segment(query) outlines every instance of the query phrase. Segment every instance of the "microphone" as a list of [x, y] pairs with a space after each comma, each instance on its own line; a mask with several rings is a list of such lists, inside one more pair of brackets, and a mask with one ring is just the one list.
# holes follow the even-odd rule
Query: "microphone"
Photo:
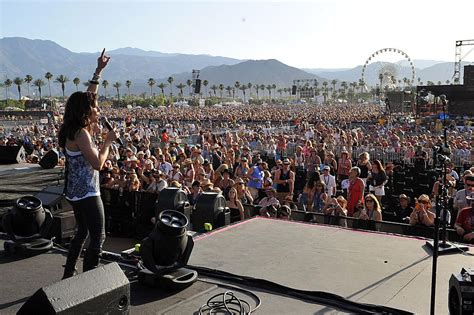
[[[102, 116], [101, 119], [102, 124], [110, 131], [114, 129], [113, 128], [109, 121], [108, 120], [105, 116]], [[123, 146], [123, 142], [121, 138], [117, 138], [116, 141], [122, 146]]]

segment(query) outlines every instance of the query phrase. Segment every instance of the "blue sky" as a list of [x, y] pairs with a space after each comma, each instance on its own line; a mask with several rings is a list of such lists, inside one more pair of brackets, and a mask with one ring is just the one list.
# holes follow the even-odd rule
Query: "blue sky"
[[[474, 27], [472, 15], [474, 11], [474, 1], [470, 0], [418, 0], [378, 1], [374, 0], [257, 1], [142, 1], [26, 0], [0, 0], [1, 21], [0, 37], [20, 36], [35, 39], [49, 39], [74, 52], [95, 52], [102, 48], [113, 49], [129, 46], [155, 51], [218, 55], [246, 59], [277, 59], [292, 66], [313, 68], [352, 67], [365, 62], [369, 55], [381, 48], [394, 47], [403, 50], [413, 59], [428, 59], [453, 61], [455, 39], [474, 39]], [[402, 59], [398, 57], [388, 55], [381, 58], [389, 61]], [[465, 58], [474, 61], [474, 51]], [[466, 48], [462, 50], [466, 53], [470, 50]]]

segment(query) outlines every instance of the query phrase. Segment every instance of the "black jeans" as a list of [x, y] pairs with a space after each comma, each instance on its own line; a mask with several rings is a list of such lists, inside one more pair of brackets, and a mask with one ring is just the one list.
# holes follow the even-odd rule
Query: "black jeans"
[[90, 242], [84, 258], [83, 267], [83, 272], [96, 268], [99, 263], [99, 257], [105, 237], [105, 230], [104, 207], [100, 196], [95, 196], [76, 201], [69, 201], [72, 205], [78, 229], [77, 232], [71, 242], [65, 268], [65, 273], [73, 273], [77, 261], [79, 257], [88, 234], [90, 234]]

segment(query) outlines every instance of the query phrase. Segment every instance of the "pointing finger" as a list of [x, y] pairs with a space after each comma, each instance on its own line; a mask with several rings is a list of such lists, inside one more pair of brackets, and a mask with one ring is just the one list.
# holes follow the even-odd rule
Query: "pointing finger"
[[104, 48], [101, 54], [101, 58], [103, 58], [105, 53], [105, 48]]

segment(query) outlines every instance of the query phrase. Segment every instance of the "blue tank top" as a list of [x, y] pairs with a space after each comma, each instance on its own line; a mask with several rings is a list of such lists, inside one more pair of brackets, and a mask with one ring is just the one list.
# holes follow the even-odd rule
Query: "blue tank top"
[[65, 153], [67, 161], [67, 172], [65, 196], [67, 200], [75, 201], [87, 198], [93, 196], [100, 196], [100, 189], [99, 172], [93, 168], [80, 151], [77, 152], [66, 149]]
[[253, 188], [260, 189], [262, 188], [263, 180], [264, 176], [263, 173], [258, 166], [254, 166], [253, 168], [253, 172], [252, 173], [251, 178], [247, 184], [248, 186]]

